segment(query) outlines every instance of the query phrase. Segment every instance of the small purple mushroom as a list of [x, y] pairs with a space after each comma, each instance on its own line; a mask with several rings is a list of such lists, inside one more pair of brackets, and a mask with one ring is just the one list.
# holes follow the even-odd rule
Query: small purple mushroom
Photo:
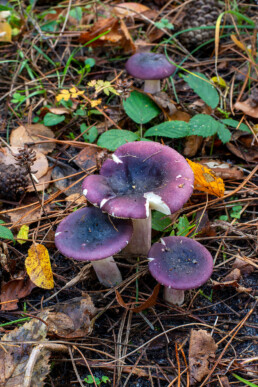
[[132, 222], [127, 219], [120, 219], [110, 218], [109, 215], [103, 213], [100, 209], [92, 207], [87, 207], [78, 210], [69, 215], [58, 225], [55, 237], [55, 244], [62, 254], [73, 259], [83, 261], [91, 261], [94, 269], [99, 280], [104, 286], [109, 287], [116, 285], [122, 281], [121, 274], [112, 256], [121, 251], [129, 243], [133, 231]]
[[125, 66], [128, 73], [136, 78], [145, 80], [144, 87], [144, 92], [153, 94], [159, 92], [160, 92], [160, 80], [168, 77], [173, 74], [177, 67], [173, 65], [167, 60], [166, 55], [148, 52], [146, 53], [137, 53], [130, 57], [127, 61]]
[[195, 240], [186, 237], [174, 236], [162, 238], [160, 243], [155, 243], [151, 248], [148, 255], [149, 263], [149, 269], [152, 275], [160, 284], [164, 285], [164, 298], [167, 302], [178, 305], [184, 304], [184, 290], [193, 289], [199, 287], [209, 279], [213, 270], [213, 258], [207, 249]]
[[155, 142], [146, 142], [142, 141], [128, 143], [121, 146], [114, 152], [111, 159], [105, 161], [100, 171], [100, 175], [91, 175], [85, 178], [82, 185], [84, 194], [89, 202], [115, 217], [122, 218], [130, 218], [136, 220], [133, 222], [134, 228], [133, 240], [130, 244], [132, 249], [135, 254], [147, 254], [151, 245], [151, 209], [155, 209], [167, 215], [171, 214], [182, 208], [184, 204], [192, 194], [193, 188], [194, 176], [192, 170], [186, 160], [177, 152], [171, 148]]

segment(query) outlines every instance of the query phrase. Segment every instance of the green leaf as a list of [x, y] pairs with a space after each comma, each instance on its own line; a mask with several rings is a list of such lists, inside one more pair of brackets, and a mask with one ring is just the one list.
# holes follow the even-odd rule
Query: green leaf
[[168, 121], [152, 127], [147, 130], [144, 135], [145, 137], [152, 136], [162, 136], [170, 138], [180, 138], [189, 135], [189, 124], [183, 121]]
[[144, 124], [150, 121], [157, 116], [160, 112], [159, 107], [147, 96], [136, 91], [133, 91], [127, 99], [123, 103], [124, 108], [127, 115], [135, 122], [139, 124]]
[[197, 72], [187, 75], [182, 75], [183, 78], [188, 84], [200, 97], [206, 104], [212, 108], [216, 108], [219, 102], [219, 95], [216, 89], [205, 75], [202, 74]]
[[0, 225], [0, 238], [5, 239], [6, 239], [14, 241], [14, 237], [12, 231], [6, 227]]
[[[98, 131], [96, 127], [97, 126], [93, 126], [85, 133], [83, 135], [84, 140], [88, 142], [93, 143], [96, 139], [98, 136]], [[80, 125], [80, 130], [82, 134], [86, 129], [87, 131], [87, 127], [85, 123], [84, 123]]]
[[44, 117], [44, 118], [43, 122], [45, 126], [53, 126], [58, 124], [64, 121], [65, 120], [65, 116], [63, 115], [58, 115], [51, 113], [47, 113]]
[[231, 133], [225, 126], [225, 125], [218, 122], [218, 130], [217, 132], [218, 136], [223, 143], [226, 143], [230, 141], [231, 137]]
[[191, 133], [190, 134], [206, 137], [214, 135], [218, 130], [219, 123], [214, 119], [210, 116], [205, 114], [198, 114], [191, 118], [189, 124]]
[[69, 13], [70, 16], [75, 19], [79, 22], [81, 21], [82, 17], [82, 8], [80, 7], [76, 7], [72, 9], [71, 9]]
[[101, 381], [106, 384], [106, 383], [110, 382], [110, 381], [109, 377], [105, 376], [102, 376]]
[[245, 131], [251, 133], [251, 132], [248, 126], [242, 123], [239, 126], [239, 122], [233, 119], [229, 118], [227, 119], [222, 119], [221, 122], [231, 127], [236, 128], [239, 130]]
[[132, 142], [138, 140], [139, 136], [135, 133], [131, 132], [127, 130], [111, 129], [101, 135], [98, 140], [97, 145], [108, 149], [112, 151], [116, 150], [118, 147], [128, 142]]
[[190, 226], [190, 223], [188, 219], [185, 215], [182, 215], [178, 220], [176, 224], [175, 222], [174, 228], [178, 229], [177, 230], [177, 236], [186, 236], [188, 233], [190, 229], [194, 227], [194, 225]]
[[164, 231], [169, 231], [171, 230], [171, 226], [167, 229], [166, 229], [171, 223], [171, 219], [165, 216], [164, 214], [157, 211], [152, 211], [152, 229], [153, 229], [157, 231], [163, 231], [165, 228], [166, 230]]
[[238, 380], [244, 383], [246, 383], [244, 384], [250, 387], [258, 387], [258, 385], [251, 382], [233, 373], [232, 375]]

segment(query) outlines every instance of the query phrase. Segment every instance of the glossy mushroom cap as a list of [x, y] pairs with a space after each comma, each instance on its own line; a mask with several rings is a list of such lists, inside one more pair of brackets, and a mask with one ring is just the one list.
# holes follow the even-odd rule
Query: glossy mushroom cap
[[85, 178], [82, 185], [84, 194], [89, 201], [111, 215], [117, 217], [124, 218], [143, 219], [149, 217], [150, 209], [155, 209], [167, 215], [173, 213], [182, 207], [192, 194], [193, 188], [194, 176], [192, 170], [186, 160], [177, 152], [171, 148], [155, 142], [148, 142], [142, 141], [128, 143], [121, 146], [114, 152], [113, 159], [105, 161], [100, 171], [100, 175], [92, 175]]
[[165, 55], [161, 54], [151, 53], [137, 53], [130, 57], [126, 63], [125, 67], [128, 73], [137, 78], [145, 80], [159, 80], [170, 76], [176, 70], [176, 66], [172, 65], [167, 59]]
[[213, 269], [213, 258], [207, 249], [202, 245], [196, 241], [186, 237], [170, 236], [171, 237], [166, 237], [161, 240], [162, 243], [155, 243], [151, 248], [148, 255], [149, 261], [149, 269], [153, 277], [161, 284], [167, 287], [180, 290], [184, 290], [196, 288], [205, 283], [211, 276]]
[[101, 260], [119, 252], [128, 244], [133, 232], [132, 223], [130, 220], [110, 218], [107, 214], [102, 213], [100, 209], [92, 207], [87, 207], [76, 211], [68, 216], [58, 225], [55, 237], [55, 243], [60, 252], [66, 256], [77, 260], [86, 261], [90, 261]]

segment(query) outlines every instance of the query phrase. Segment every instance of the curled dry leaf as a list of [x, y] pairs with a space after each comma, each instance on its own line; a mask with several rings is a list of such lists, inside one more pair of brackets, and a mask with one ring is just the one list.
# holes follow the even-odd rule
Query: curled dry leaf
[[55, 306], [54, 311], [50, 311], [46, 321], [48, 325], [48, 332], [62, 338], [68, 339], [84, 337], [92, 332], [92, 318], [96, 315], [97, 311], [94, 305], [90, 296], [87, 294], [81, 298], [72, 300], [69, 300], [69, 303], [61, 304]]
[[209, 159], [205, 160], [206, 159], [202, 159], [199, 164], [201, 164], [212, 170], [216, 176], [221, 178], [224, 180], [240, 180], [242, 179], [244, 175], [243, 170], [239, 169], [238, 167], [222, 161]]
[[72, 194], [67, 197], [66, 197], [65, 201], [68, 202], [73, 203], [77, 205], [85, 204], [87, 202], [85, 196], [79, 193], [74, 193], [76, 194]]
[[23, 278], [16, 278], [18, 279], [11, 280], [8, 282], [2, 285], [1, 290], [0, 301], [1, 299], [1, 310], [5, 311], [9, 310], [16, 310], [18, 307], [18, 302], [20, 299], [25, 297], [30, 294], [32, 290], [36, 287], [34, 283], [28, 279], [27, 281]]
[[[3, 336], [0, 343], [0, 386], [11, 387], [24, 386], [24, 384], [26, 369], [31, 354], [35, 344], [46, 340], [47, 330], [47, 326], [43, 321], [36, 319], [32, 319], [31, 321], [26, 323], [22, 326], [13, 330], [9, 333]], [[49, 359], [51, 353], [43, 348], [41, 351], [33, 370], [31, 377], [30, 386], [33, 387], [44, 387], [44, 380], [50, 370]]]
[[252, 117], [254, 118], [258, 118], [258, 104], [257, 106], [253, 106], [253, 102], [251, 98], [248, 98], [246, 101], [242, 102], [237, 102], [234, 106], [235, 109], [240, 110], [247, 115]]
[[241, 271], [237, 268], [234, 269], [224, 277], [223, 276], [222, 282], [234, 281], [238, 281], [241, 277]]
[[197, 152], [201, 146], [203, 142], [203, 137], [195, 135], [191, 135], [186, 138], [184, 147], [183, 154], [188, 157], [192, 157], [196, 155]]
[[164, 114], [167, 118], [168, 120], [172, 120], [176, 113], [176, 108], [174, 104], [174, 103], [165, 92], [159, 92], [155, 94], [150, 96], [154, 101], [162, 110]]
[[48, 251], [44, 245], [40, 244], [33, 244], [28, 251], [28, 255], [25, 261], [25, 266], [28, 274], [32, 282], [37, 286], [46, 289], [53, 289], [54, 285], [53, 275]]
[[[10, 142], [11, 146], [23, 147], [24, 144], [33, 142], [37, 143], [45, 140], [45, 139], [38, 136], [41, 136], [49, 138], [49, 140], [54, 139], [54, 134], [52, 130], [42, 124], [27, 124], [14, 129], [11, 133], [10, 138]], [[37, 145], [33, 145], [33, 149], [45, 154], [52, 152], [55, 147], [55, 142], [49, 142], [47, 143], [40, 143]]]
[[143, 13], [151, 10], [150, 8], [142, 4], [131, 2], [127, 2], [129, 3], [123, 3], [115, 4], [117, 5], [113, 8], [113, 12], [118, 16], [123, 18], [132, 17], [136, 17], [134, 18], [140, 17], [141, 19], [141, 14]]
[[77, 154], [76, 159], [75, 157], [74, 161], [81, 169], [85, 171], [90, 168], [95, 167], [96, 167], [97, 163], [96, 159], [99, 153], [103, 151], [95, 147], [87, 146]]
[[238, 258], [237, 256], [232, 266], [232, 268], [236, 268], [239, 269], [242, 275], [247, 275], [253, 273], [253, 272], [255, 269], [255, 267], [246, 261], [241, 257], [239, 256]]
[[220, 282], [213, 280], [213, 288], [216, 289], [223, 289], [228, 287], [235, 288], [238, 293], [242, 293], [242, 292], [246, 293], [250, 293], [252, 292], [252, 288], [246, 288], [242, 286], [240, 286], [237, 280], [226, 281]]
[[245, 134], [239, 131], [238, 131], [234, 133], [230, 142], [226, 144], [227, 148], [235, 155], [240, 158], [245, 160], [246, 162], [253, 163], [257, 163], [258, 161], [258, 145], [256, 141], [254, 141], [254, 139], [253, 135]]
[[136, 313], [138, 313], [142, 311], [155, 305], [158, 295], [160, 287], [160, 284], [157, 284], [154, 289], [150, 297], [144, 302], [139, 306], [137, 307], [132, 308], [130, 304], [129, 305], [125, 303], [120, 293], [116, 289], [116, 297], [118, 304], [128, 310], [130, 310]]
[[217, 178], [213, 172], [211, 170], [204, 166], [198, 163], [192, 162], [193, 161], [187, 159], [188, 162], [194, 173], [195, 180], [194, 183], [194, 189], [214, 195], [218, 197], [223, 197], [225, 189], [223, 180], [221, 178]]
[[215, 353], [217, 349], [217, 345], [212, 337], [207, 331], [203, 330], [192, 330], [191, 331], [189, 351], [189, 357], [190, 379], [190, 384], [194, 385], [202, 380], [209, 372], [209, 362], [215, 358]]

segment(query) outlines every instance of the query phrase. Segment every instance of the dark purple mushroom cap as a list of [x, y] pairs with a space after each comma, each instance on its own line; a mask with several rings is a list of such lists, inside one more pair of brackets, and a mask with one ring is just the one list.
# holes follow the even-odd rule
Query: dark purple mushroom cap
[[180, 290], [184, 290], [196, 288], [205, 283], [211, 276], [213, 269], [213, 258], [207, 249], [202, 245], [196, 241], [186, 237], [174, 236], [162, 238], [160, 243], [155, 243], [151, 248], [148, 254], [149, 261], [149, 269], [153, 277], [161, 284], [167, 287]]
[[141, 141], [128, 143], [121, 146], [114, 152], [113, 158], [105, 161], [100, 171], [100, 175], [93, 175], [86, 177], [82, 184], [83, 192], [86, 197], [93, 205], [98, 206], [104, 211], [116, 217], [123, 218], [143, 219], [148, 217], [150, 208], [155, 209], [167, 215], [173, 213], [182, 207], [192, 194], [193, 188], [194, 176], [192, 170], [186, 160], [177, 152], [171, 148], [155, 142], [149, 142]]
[[119, 219], [111, 218], [106, 214], [102, 213], [100, 209], [92, 207], [87, 207], [76, 211], [69, 215], [58, 225], [55, 237], [55, 242], [56, 246], [63, 255], [77, 260], [88, 261], [101, 260], [119, 252], [127, 245], [131, 238], [133, 230], [132, 223], [129, 219]]
[[161, 54], [152, 53], [148, 52], [149, 53], [137, 53], [130, 57], [126, 63], [125, 67], [126, 67], [127, 72], [136, 78], [147, 80], [157, 80], [165, 78], [170, 76], [176, 70], [176, 66], [175, 66], [168, 61], [165, 55]]

